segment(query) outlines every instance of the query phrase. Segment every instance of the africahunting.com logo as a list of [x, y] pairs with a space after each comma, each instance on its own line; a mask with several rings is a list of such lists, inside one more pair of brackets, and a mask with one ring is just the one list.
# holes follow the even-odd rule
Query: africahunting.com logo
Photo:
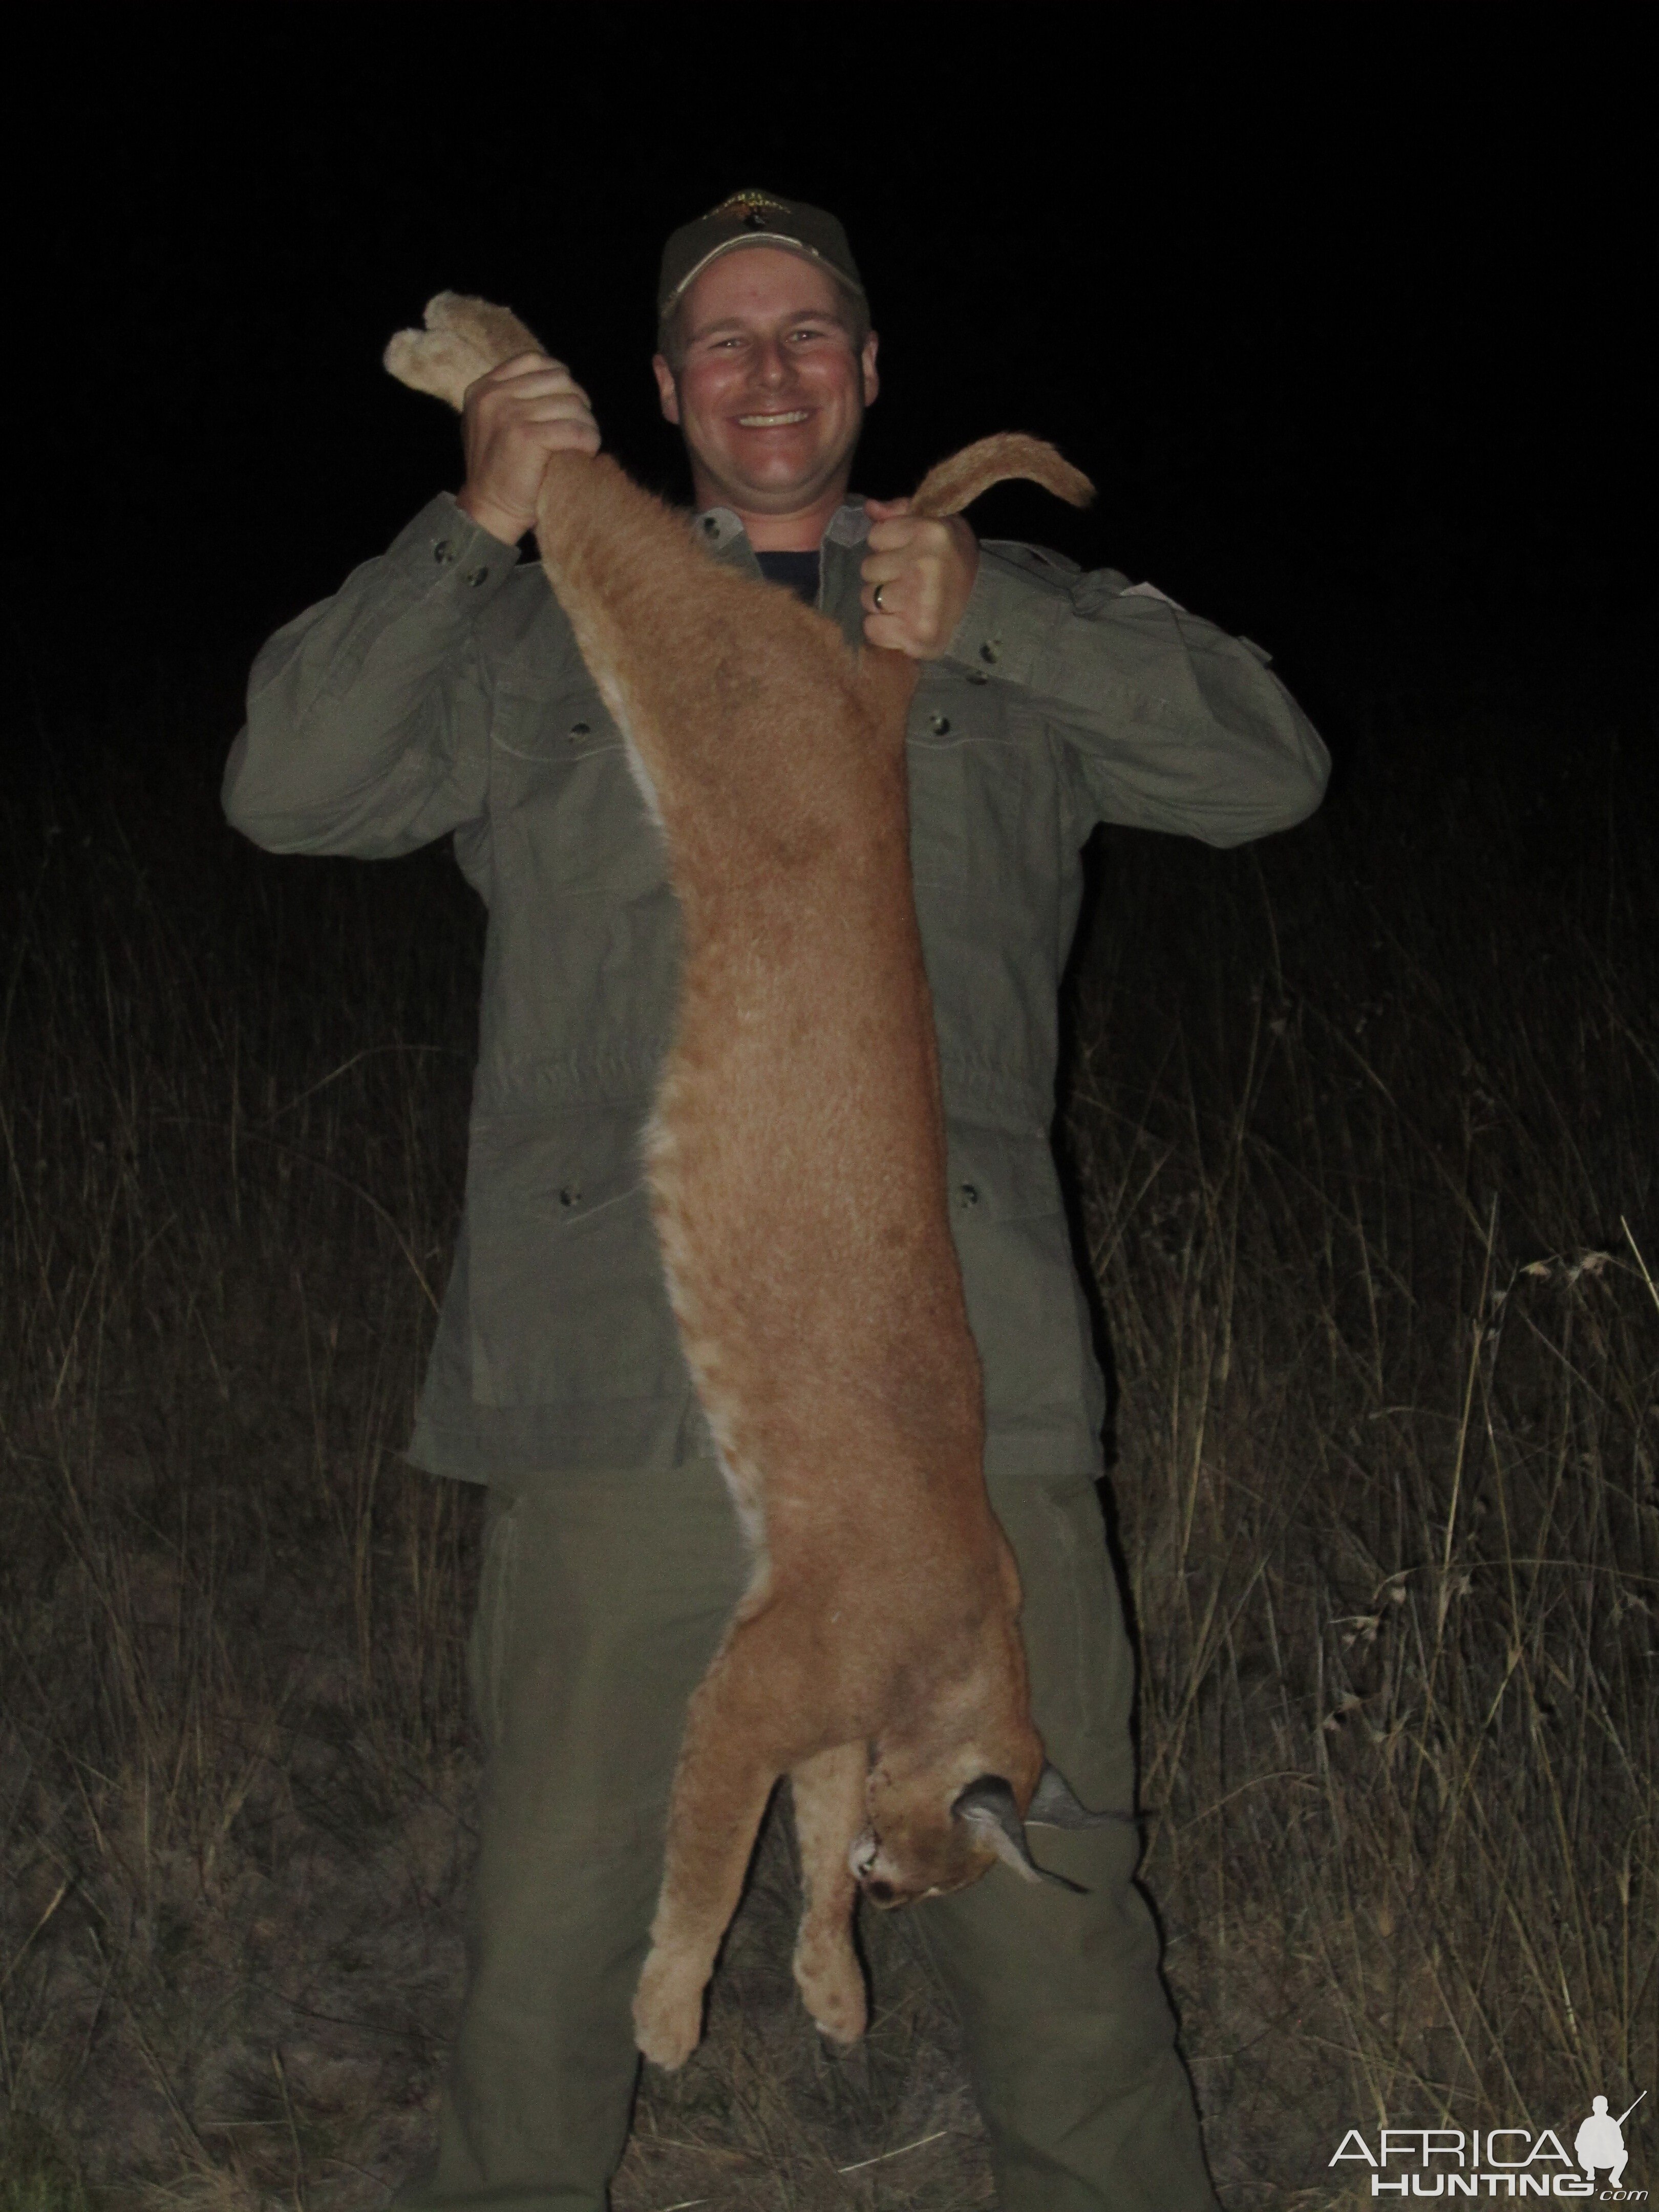
[[1623, 2128], [1647, 2094], [1644, 2090], [1624, 2112], [1613, 2118], [1606, 2095], [1598, 2095], [1573, 2136], [1570, 2153], [1558, 2131], [1509, 2126], [1464, 2131], [1451, 2129], [1384, 2128], [1371, 2137], [1351, 2128], [1328, 2163], [1334, 2168], [1349, 2160], [1368, 2170], [1369, 2196], [1378, 2198], [1431, 2198], [1526, 2197], [1590, 2198], [1614, 2203], [1645, 2203], [1648, 2189], [1624, 2186], [1628, 2154]]

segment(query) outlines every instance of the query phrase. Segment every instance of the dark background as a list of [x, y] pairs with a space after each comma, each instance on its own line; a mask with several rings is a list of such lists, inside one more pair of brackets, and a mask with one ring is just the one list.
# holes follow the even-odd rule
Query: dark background
[[1646, 346], [1637, 342], [1652, 276], [1635, 11], [1481, 8], [1199, 10], [1025, 6], [791, 10], [299, 5], [260, 10], [132, 9], [35, 33], [11, 147], [15, 390], [8, 650], [36, 706], [28, 747], [63, 746], [154, 680], [204, 672], [233, 716], [232, 684], [262, 636], [385, 543], [433, 489], [459, 482], [454, 422], [379, 368], [384, 340], [446, 285], [510, 301], [586, 383], [611, 444], [647, 481], [683, 489], [649, 376], [654, 267], [666, 229], [746, 183], [827, 204], [846, 220], [874, 303], [886, 380], [858, 473], [863, 489], [893, 494], [960, 441], [1006, 426], [1052, 435], [1099, 483], [1099, 505], [1081, 520], [1019, 490], [994, 494], [978, 517], [987, 534], [1030, 534], [1127, 570], [1267, 645], [1340, 752], [1389, 718], [1477, 696], [1605, 722], [1646, 714], [1632, 642], [1650, 593]]

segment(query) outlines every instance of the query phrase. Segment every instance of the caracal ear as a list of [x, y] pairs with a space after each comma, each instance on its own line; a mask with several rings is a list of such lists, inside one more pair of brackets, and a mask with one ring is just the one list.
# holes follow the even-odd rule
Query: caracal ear
[[1004, 1863], [1027, 1881], [1045, 1881], [1083, 1895], [1087, 1893], [1083, 1886], [1037, 1865], [1030, 1853], [1017, 1801], [1010, 1784], [1002, 1777], [985, 1774], [966, 1786], [952, 1802], [952, 1815], [967, 1822]]
[[1066, 1830], [1075, 1830], [1121, 1824], [1134, 1825], [1134, 1814], [1111, 1812], [1094, 1813], [1082, 1804], [1058, 1769], [1051, 1764], [1045, 1764], [1024, 1817], [1027, 1823]]

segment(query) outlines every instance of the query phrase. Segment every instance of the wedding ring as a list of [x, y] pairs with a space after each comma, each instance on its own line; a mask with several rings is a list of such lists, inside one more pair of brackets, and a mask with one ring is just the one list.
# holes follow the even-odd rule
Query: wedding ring
[[873, 598], [873, 605], [876, 611], [880, 612], [883, 609], [883, 594], [885, 586], [879, 584], [874, 588]]

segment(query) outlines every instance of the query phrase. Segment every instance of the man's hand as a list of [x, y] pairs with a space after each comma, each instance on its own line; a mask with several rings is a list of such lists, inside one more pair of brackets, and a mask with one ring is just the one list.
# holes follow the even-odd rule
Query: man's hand
[[562, 363], [539, 353], [515, 356], [474, 382], [466, 392], [463, 412], [463, 440], [467, 477], [457, 502], [476, 522], [506, 544], [516, 544], [532, 526], [547, 457], [563, 451], [593, 454], [599, 450], [600, 435], [587, 398]]
[[960, 517], [931, 520], [914, 517], [908, 499], [890, 501], [868, 501], [866, 511], [872, 519], [867, 556], [862, 565], [865, 637], [873, 646], [899, 650], [914, 658], [930, 660], [943, 655], [967, 605], [978, 572], [979, 548], [972, 530]]

